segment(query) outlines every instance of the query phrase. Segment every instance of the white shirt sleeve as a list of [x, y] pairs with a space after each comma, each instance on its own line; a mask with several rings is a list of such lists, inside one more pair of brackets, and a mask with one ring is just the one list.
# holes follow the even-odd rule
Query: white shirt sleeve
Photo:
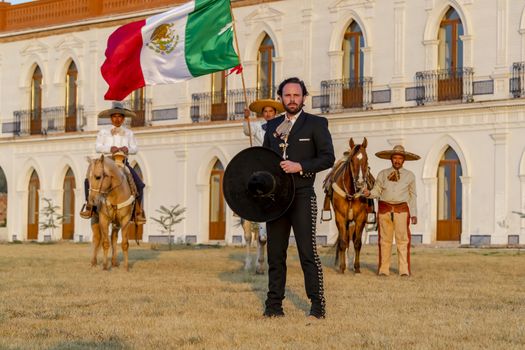
[[107, 129], [102, 129], [98, 132], [97, 136], [95, 148], [97, 153], [110, 153], [110, 149], [112, 145], [112, 141], [111, 132]]
[[129, 144], [127, 145], [129, 154], [136, 154], [138, 150], [138, 146], [135, 138], [134, 135], [133, 131], [132, 131], [128, 129], [126, 131], [127, 143]]
[[[253, 145], [256, 146], [262, 146], [264, 139], [265, 131], [262, 127], [262, 125], [266, 124], [266, 122], [256, 121], [251, 121], [250, 124], [251, 133], [254, 139]], [[249, 136], [248, 124], [246, 120], [243, 123], [243, 129], [245, 136]]]

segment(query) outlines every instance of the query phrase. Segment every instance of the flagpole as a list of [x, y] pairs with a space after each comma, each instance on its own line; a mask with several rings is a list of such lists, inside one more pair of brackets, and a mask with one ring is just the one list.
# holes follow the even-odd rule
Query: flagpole
[[[230, 11], [232, 19], [232, 28], [234, 36], [234, 39], [236, 47], [239, 60], [239, 64], [241, 65], [241, 77], [244, 95], [245, 109], [245, 111], [248, 107], [247, 102], [247, 95], [245, 83], [244, 74], [242, 67], [241, 57], [238, 42], [235, 27], [235, 20], [232, 9], [231, 2], [230, 3]], [[244, 119], [247, 121], [249, 136], [250, 147], [254, 146], [253, 145], [252, 140], [251, 126], [250, 121], [250, 117]]]

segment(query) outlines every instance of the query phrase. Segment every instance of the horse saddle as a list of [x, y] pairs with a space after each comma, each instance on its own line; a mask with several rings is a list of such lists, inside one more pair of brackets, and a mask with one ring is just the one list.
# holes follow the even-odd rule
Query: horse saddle
[[223, 181], [223, 188], [225, 200], [234, 213], [247, 220], [255, 222], [268, 222], [276, 219], [286, 212], [293, 200], [295, 192], [294, 182], [292, 174], [287, 174], [280, 168], [281, 156], [272, 150], [264, 147], [250, 147], [240, 152], [230, 161], [225, 170]]

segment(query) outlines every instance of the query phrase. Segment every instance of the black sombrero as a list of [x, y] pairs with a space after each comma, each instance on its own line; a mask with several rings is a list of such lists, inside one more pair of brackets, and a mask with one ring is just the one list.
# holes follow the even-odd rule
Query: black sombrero
[[282, 159], [276, 152], [264, 147], [251, 147], [240, 152], [230, 161], [225, 171], [223, 181], [223, 189], [226, 202], [235, 213], [246, 220], [257, 222], [265, 222], [274, 220], [281, 216], [289, 207], [294, 197], [294, 187], [293, 176], [284, 172], [279, 165]]

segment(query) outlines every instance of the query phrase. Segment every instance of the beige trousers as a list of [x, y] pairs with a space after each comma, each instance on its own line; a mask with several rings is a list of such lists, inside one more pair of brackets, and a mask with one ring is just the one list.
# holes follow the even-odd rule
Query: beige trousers
[[397, 213], [393, 213], [393, 222], [392, 219], [392, 213], [388, 212], [383, 214], [378, 214], [379, 222], [379, 237], [378, 241], [379, 251], [379, 264], [378, 273], [380, 274], [389, 275], [393, 238], [395, 234], [398, 260], [398, 269], [400, 275], [410, 275], [410, 234], [408, 226], [408, 212]]

